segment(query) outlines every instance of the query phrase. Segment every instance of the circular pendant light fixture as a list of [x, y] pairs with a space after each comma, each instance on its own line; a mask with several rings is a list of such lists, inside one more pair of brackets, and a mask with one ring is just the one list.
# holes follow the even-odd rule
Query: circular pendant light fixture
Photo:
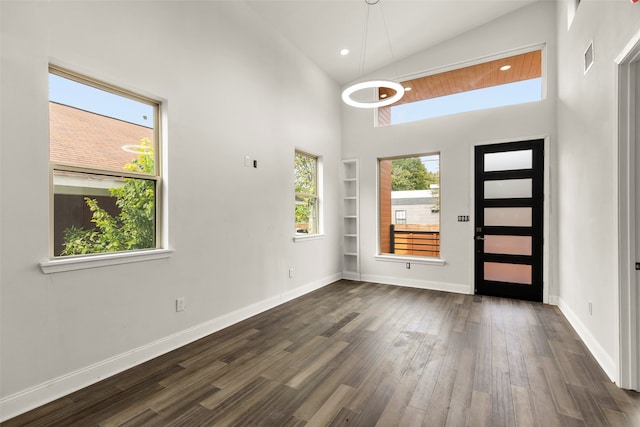
[[[396, 82], [380, 80], [374, 81], [367, 81], [354, 84], [346, 88], [342, 93], [342, 100], [348, 105], [358, 108], [374, 108], [387, 106], [396, 102], [402, 98], [404, 94], [404, 89], [402, 85]], [[356, 101], [350, 96], [358, 91], [371, 88], [387, 88], [395, 91], [395, 95], [383, 99], [369, 102]]]
[[[342, 92], [342, 99], [347, 105], [358, 108], [376, 108], [390, 105], [398, 101], [404, 96], [405, 90], [403, 86], [397, 82], [386, 80], [374, 80], [356, 83], [349, 86]], [[353, 98], [352, 95], [357, 92], [367, 89], [378, 89], [381, 88], [390, 89], [396, 92], [392, 97], [383, 97], [379, 100], [377, 94], [374, 101], [360, 101]], [[363, 41], [361, 70], [361, 74], [364, 74], [364, 68], [366, 55], [367, 37], [369, 22], [369, 7], [378, 4], [380, 0], [364, 0], [367, 6], [366, 23], [364, 28]], [[382, 20], [383, 22], [392, 59], [394, 60], [389, 34], [384, 16], [381, 11]]]

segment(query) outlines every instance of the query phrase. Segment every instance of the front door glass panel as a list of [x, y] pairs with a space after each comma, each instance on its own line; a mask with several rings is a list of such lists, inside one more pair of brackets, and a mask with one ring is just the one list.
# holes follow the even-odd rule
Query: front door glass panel
[[500, 226], [523, 227], [530, 227], [532, 224], [532, 208], [528, 207], [502, 207], [498, 208], [484, 208], [484, 226]]
[[532, 281], [532, 265], [502, 263], [488, 262], [484, 262], [484, 279], [491, 281], [514, 283], [527, 285], [531, 285]]
[[532, 240], [531, 236], [492, 235], [485, 235], [484, 248], [484, 253], [497, 254], [519, 255], [532, 256]]
[[487, 153], [484, 156], [484, 172], [513, 170], [531, 169], [533, 162], [533, 150], [519, 150], [517, 151], [507, 151]]
[[532, 198], [532, 179], [528, 178], [526, 179], [520, 179], [498, 180], [485, 181], [484, 186], [484, 195], [485, 199], [497, 199], [520, 198]]

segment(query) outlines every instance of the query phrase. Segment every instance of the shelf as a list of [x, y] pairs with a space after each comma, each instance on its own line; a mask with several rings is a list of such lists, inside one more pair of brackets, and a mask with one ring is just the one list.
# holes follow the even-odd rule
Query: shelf
[[360, 281], [359, 236], [359, 180], [358, 160], [354, 159], [342, 161], [343, 196], [344, 200], [343, 208], [344, 228], [343, 235], [344, 239], [343, 254], [343, 277]]

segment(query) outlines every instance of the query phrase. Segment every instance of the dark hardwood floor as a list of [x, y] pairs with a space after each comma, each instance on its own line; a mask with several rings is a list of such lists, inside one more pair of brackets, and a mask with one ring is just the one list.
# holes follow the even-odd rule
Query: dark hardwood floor
[[562, 426], [640, 426], [640, 394], [619, 389], [611, 383], [556, 306], [482, 296], [454, 294], [343, 280], [276, 308], [6, 422], [2, 426], [198, 426], [202, 425], [275, 426]]

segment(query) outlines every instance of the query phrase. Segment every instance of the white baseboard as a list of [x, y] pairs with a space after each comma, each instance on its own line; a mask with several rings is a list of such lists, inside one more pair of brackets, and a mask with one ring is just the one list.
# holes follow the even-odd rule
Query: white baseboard
[[4, 421], [121, 372], [218, 331], [239, 322], [320, 288], [341, 279], [342, 274], [338, 273], [285, 292], [250, 305], [139, 347], [29, 388], [0, 399], [0, 422]]
[[355, 272], [350, 272], [346, 271], [342, 273], [342, 278], [344, 279], [356, 281], [360, 281], [361, 280], [361, 276], [360, 274]]
[[409, 287], [430, 290], [450, 292], [464, 294], [473, 294], [473, 290], [471, 286], [467, 284], [461, 284], [453, 283], [411, 279], [373, 275], [368, 275], [362, 274], [361, 279], [362, 281], [393, 285]]
[[600, 344], [580, 319], [569, 306], [558, 296], [558, 306], [564, 315], [585, 344], [596, 360], [598, 362], [612, 382], [618, 384], [617, 366], [614, 360]]

